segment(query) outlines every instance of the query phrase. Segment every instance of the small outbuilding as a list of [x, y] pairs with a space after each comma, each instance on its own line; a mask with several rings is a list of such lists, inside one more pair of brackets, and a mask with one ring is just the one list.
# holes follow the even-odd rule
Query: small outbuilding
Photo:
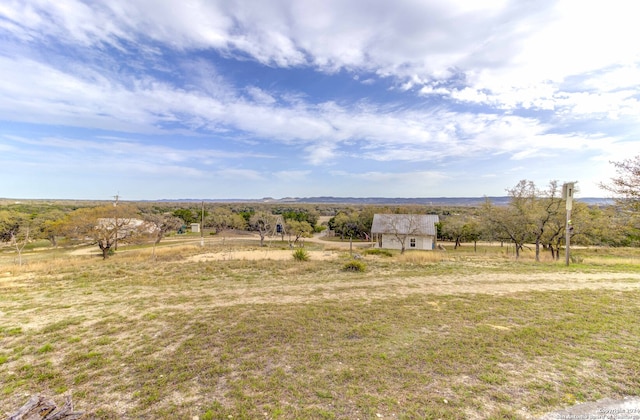
[[432, 250], [436, 248], [437, 233], [436, 224], [439, 223], [439, 217], [435, 215], [407, 214], [375, 214], [373, 220], [371, 233], [379, 248], [394, 249], [399, 249], [403, 251], [406, 249], [427, 250]]

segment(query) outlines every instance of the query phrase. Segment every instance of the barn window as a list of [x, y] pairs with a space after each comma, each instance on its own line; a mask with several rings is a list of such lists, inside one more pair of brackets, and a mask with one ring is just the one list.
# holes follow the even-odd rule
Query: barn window
[[415, 238], [411, 238], [410, 241], [410, 246], [411, 248], [415, 248], [416, 246], [416, 240]]

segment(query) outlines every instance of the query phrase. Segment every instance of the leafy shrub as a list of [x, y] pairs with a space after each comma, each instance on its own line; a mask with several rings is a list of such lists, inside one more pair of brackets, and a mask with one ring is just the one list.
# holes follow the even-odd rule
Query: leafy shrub
[[365, 271], [366, 267], [366, 265], [361, 261], [355, 260], [351, 260], [344, 265], [343, 268], [344, 271], [363, 272]]
[[293, 258], [297, 261], [308, 261], [310, 257], [308, 252], [303, 248], [297, 248], [293, 253]]
[[384, 256], [388, 257], [392, 257], [393, 255], [391, 251], [385, 249], [373, 248], [374, 249], [369, 249], [365, 250], [365, 254], [370, 255]]
[[327, 226], [319, 225], [315, 225], [314, 228], [313, 227], [315, 233], [320, 233], [327, 229]]
[[584, 258], [580, 256], [570, 255], [570, 259], [572, 263], [577, 263], [579, 264], [584, 262]]

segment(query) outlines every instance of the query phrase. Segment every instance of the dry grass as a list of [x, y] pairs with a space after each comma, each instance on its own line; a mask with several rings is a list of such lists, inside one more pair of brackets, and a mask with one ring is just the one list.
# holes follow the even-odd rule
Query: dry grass
[[403, 263], [424, 264], [436, 264], [449, 259], [448, 255], [444, 252], [438, 251], [431, 252], [417, 251], [407, 251], [403, 254], [401, 254], [396, 257], [396, 261]]
[[[444, 253], [408, 253], [389, 257], [365, 254], [366, 273], [343, 272], [341, 267], [350, 257], [346, 249], [337, 261], [247, 260], [186, 262], [221, 245], [175, 245], [157, 248], [155, 260], [150, 249], [124, 250], [105, 262], [95, 255], [29, 255], [25, 266], [17, 267], [4, 254], [0, 262], [0, 414], [6, 414], [26, 401], [28, 394], [45, 393], [54, 396], [73, 391], [76, 407], [99, 419], [178, 418], [378, 418], [530, 418], [575, 402], [627, 395], [640, 395], [640, 358], [635, 348], [640, 340], [640, 267], [634, 250], [581, 251], [582, 263], [566, 268], [560, 263], [536, 264], [527, 257], [517, 263], [492, 247], [475, 253], [470, 246]], [[223, 246], [243, 249], [241, 242]]]

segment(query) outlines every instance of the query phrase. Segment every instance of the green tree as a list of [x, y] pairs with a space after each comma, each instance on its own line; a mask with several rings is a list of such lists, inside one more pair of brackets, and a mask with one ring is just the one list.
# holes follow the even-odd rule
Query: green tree
[[370, 239], [370, 234], [373, 222], [373, 218], [377, 211], [377, 209], [373, 207], [366, 207], [360, 211], [357, 217], [359, 234], [358, 236], [363, 237], [368, 240]]
[[0, 213], [0, 242], [6, 243], [10, 243], [26, 220], [27, 220], [27, 216], [21, 213], [11, 210], [2, 210]]
[[526, 242], [531, 239], [531, 233], [534, 229], [530, 214], [530, 209], [534, 206], [536, 198], [535, 191], [535, 185], [530, 181], [522, 180], [515, 187], [507, 190], [510, 200], [508, 206], [495, 206], [487, 199], [483, 206], [482, 212], [486, 228], [490, 231], [492, 239], [505, 240], [509, 240], [514, 244], [516, 253], [517, 260]]
[[111, 250], [117, 242], [125, 243], [130, 242], [139, 234], [148, 228], [136, 218], [138, 211], [134, 206], [120, 205], [117, 207], [118, 217], [115, 217], [115, 207], [111, 205], [98, 206], [100, 207], [84, 208], [78, 209], [69, 214], [65, 222], [65, 231], [68, 237], [80, 241], [86, 241], [92, 244], [97, 244], [102, 252], [103, 259], [107, 259]]
[[300, 238], [306, 238], [311, 237], [313, 232], [313, 228], [309, 222], [305, 221], [291, 220], [287, 220], [286, 223], [287, 227], [287, 231], [289, 234], [294, 236], [294, 243], [297, 243]]
[[589, 245], [622, 246], [632, 246], [637, 244], [637, 234], [638, 230], [630, 223], [630, 215], [629, 211], [616, 205], [604, 206], [591, 206], [586, 208], [587, 216], [580, 220], [575, 212], [575, 203], [572, 217], [574, 229], [578, 229], [585, 233], [577, 238], [585, 240], [585, 244]]
[[333, 230], [336, 234], [340, 235], [342, 241], [345, 237], [350, 238], [357, 238], [363, 236], [362, 227], [360, 222], [358, 213], [356, 212], [347, 213], [343, 211], [339, 211], [328, 223], [329, 228]]
[[218, 233], [228, 229], [246, 229], [247, 223], [242, 215], [235, 213], [231, 210], [225, 207], [215, 207], [205, 219], [205, 226], [214, 228], [215, 232]]
[[480, 236], [480, 226], [476, 217], [466, 214], [459, 215], [454, 215], [446, 217], [440, 224], [440, 233], [441, 237], [454, 242], [454, 249], [457, 249], [464, 242], [472, 241], [476, 243]]
[[286, 220], [306, 221], [313, 227], [316, 225], [319, 217], [318, 213], [314, 209], [304, 208], [277, 208], [273, 210], [273, 214], [280, 215]]
[[64, 219], [66, 215], [63, 211], [57, 209], [38, 215], [34, 220], [37, 231], [37, 237], [50, 241], [51, 245], [55, 247], [57, 246], [57, 237], [63, 235]]
[[184, 224], [189, 225], [192, 223], [197, 223], [200, 219], [200, 217], [190, 209], [182, 208], [180, 209], [174, 210], [173, 215], [180, 218], [184, 221]]

